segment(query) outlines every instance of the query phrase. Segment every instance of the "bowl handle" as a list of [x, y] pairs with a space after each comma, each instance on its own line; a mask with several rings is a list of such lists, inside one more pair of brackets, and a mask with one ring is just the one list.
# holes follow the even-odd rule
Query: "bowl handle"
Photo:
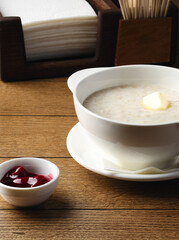
[[103, 70], [108, 69], [108, 67], [101, 67], [97, 68], [90, 68], [81, 70], [74, 73], [68, 78], [67, 84], [72, 93], [73, 93], [76, 87], [81, 80], [86, 77], [94, 73], [99, 72]]

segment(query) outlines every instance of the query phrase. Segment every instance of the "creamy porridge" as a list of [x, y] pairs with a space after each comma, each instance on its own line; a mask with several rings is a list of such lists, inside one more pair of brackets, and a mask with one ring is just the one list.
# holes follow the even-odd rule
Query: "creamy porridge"
[[[179, 122], [179, 89], [170, 89], [157, 85], [132, 85], [134, 86], [128, 85], [124, 85], [122, 86], [109, 88], [98, 91], [89, 96], [83, 103], [84, 107], [97, 114], [104, 117], [115, 120], [124, 122], [133, 123], [145, 124], [160, 123], [178, 120]], [[167, 98], [170, 104], [169, 108], [165, 110], [154, 111], [146, 110], [142, 107], [142, 98], [147, 95], [155, 91], [159, 91], [163, 93]]]

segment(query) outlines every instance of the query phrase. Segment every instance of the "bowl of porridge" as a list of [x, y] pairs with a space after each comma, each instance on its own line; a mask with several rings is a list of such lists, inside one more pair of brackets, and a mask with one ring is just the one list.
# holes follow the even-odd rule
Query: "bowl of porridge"
[[[96, 68], [83, 70], [75, 73], [68, 78], [68, 85], [73, 94], [74, 104], [77, 116], [83, 128], [85, 129], [87, 137], [96, 144], [98, 150], [107, 160], [111, 161], [122, 169], [135, 170], [153, 166], [162, 169], [168, 168], [171, 165], [174, 158], [179, 152], [179, 70], [174, 68], [150, 65], [131, 65], [129, 66], [124, 66], [104, 68]], [[143, 106], [142, 99], [155, 92], [161, 92], [166, 98], [168, 102], [168, 106], [164, 109], [148, 109]]]

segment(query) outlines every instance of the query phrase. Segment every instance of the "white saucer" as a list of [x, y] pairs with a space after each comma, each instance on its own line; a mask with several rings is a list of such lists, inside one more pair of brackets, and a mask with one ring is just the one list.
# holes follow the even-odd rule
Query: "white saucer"
[[134, 172], [127, 173], [122, 170], [118, 170], [117, 172], [113, 171], [106, 170], [104, 169], [105, 163], [106, 160], [95, 150], [96, 146], [89, 141], [84, 130], [80, 124], [81, 123], [77, 123], [70, 131], [67, 137], [67, 148], [70, 154], [74, 159], [77, 162], [84, 167], [98, 174], [106, 176], [112, 178], [131, 181], [141, 181], [145, 182], [154, 181], [161, 181], [175, 179], [179, 178], [179, 170], [178, 168], [174, 169], [170, 172], [164, 172], [153, 174], [146, 174], [132, 173]]

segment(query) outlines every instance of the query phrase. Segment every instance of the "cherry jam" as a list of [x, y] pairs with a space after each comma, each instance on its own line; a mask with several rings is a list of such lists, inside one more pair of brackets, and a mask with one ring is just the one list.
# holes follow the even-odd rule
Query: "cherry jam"
[[27, 171], [24, 167], [20, 166], [15, 166], [4, 175], [0, 182], [6, 185], [14, 187], [22, 187], [20, 188], [34, 187], [42, 185], [48, 182], [53, 178], [51, 173], [48, 176], [40, 175], [33, 173]]

